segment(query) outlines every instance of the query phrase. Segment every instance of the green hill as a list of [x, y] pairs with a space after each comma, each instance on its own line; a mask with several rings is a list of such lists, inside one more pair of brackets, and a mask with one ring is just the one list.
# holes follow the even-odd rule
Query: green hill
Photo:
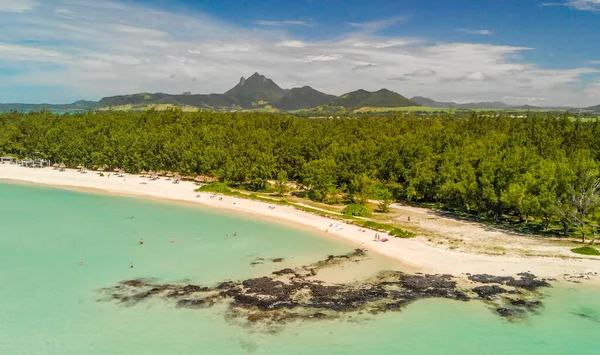
[[593, 106], [586, 109], [587, 110], [598, 112], [600, 112], [600, 105], [595, 105], [597, 106]]
[[416, 106], [420, 106], [420, 105], [399, 94], [386, 89], [382, 89], [375, 92], [371, 92], [361, 89], [356, 91], [344, 94], [335, 100], [329, 105], [334, 106], [341, 106], [347, 108], [372, 107], [395, 107]]
[[0, 104], [0, 112], [17, 111], [38, 111], [42, 110], [59, 111], [84, 111], [92, 109], [96, 107], [97, 103], [93, 101], [80, 100], [69, 104], [32, 104], [14, 103], [10, 103]]
[[294, 88], [288, 91], [285, 95], [275, 102], [274, 101], [273, 106], [281, 110], [295, 110], [311, 108], [326, 104], [337, 98], [336, 96], [326, 94], [316, 90], [308, 86], [305, 86], [301, 88]]
[[154, 94], [142, 93], [137, 94], [116, 96], [110, 97], [105, 97], [98, 102], [98, 107], [103, 108], [125, 106], [130, 105], [141, 108], [153, 105], [171, 105], [176, 107], [193, 106], [201, 109], [222, 111], [225, 110], [239, 109], [238, 100], [222, 94], [196, 95], [184, 94], [178, 95], [174, 95], [159, 93]]

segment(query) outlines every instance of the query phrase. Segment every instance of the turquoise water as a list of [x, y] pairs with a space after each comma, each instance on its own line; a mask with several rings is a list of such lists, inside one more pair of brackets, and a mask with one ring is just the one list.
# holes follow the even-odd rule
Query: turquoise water
[[[63, 355], [80, 354], [266, 354], [466, 354], [600, 354], [600, 290], [590, 287], [564, 287], [550, 290], [542, 313], [518, 324], [506, 323], [478, 302], [463, 303], [444, 300], [419, 301], [401, 312], [375, 316], [356, 316], [345, 321], [330, 321], [295, 323], [272, 335], [241, 327], [225, 320], [223, 309], [183, 310], [154, 299], [131, 308], [99, 301], [102, 296], [97, 289], [113, 286], [119, 281], [140, 277], [154, 277], [163, 282], [191, 281], [206, 284], [263, 275], [277, 269], [296, 266], [319, 260], [328, 254], [346, 253], [353, 247], [281, 225], [205, 209], [137, 199], [112, 197], [47, 188], [0, 183], [0, 354], [58, 354]], [[268, 258], [283, 257], [287, 260], [282, 264], [267, 263], [250, 268], [249, 263], [259, 257]], [[142, 247], [137, 242], [141, 237], [146, 242]]]

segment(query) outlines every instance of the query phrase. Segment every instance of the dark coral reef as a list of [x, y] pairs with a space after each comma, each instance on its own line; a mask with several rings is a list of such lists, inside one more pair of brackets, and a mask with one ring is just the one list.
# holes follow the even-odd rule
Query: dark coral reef
[[522, 273], [514, 277], [486, 275], [470, 275], [467, 280], [457, 278], [451, 275], [408, 274], [400, 271], [382, 271], [367, 280], [345, 284], [329, 284], [319, 280], [315, 277], [321, 269], [345, 263], [359, 262], [367, 257], [365, 250], [357, 249], [350, 253], [336, 256], [332, 255], [323, 260], [313, 264], [292, 269], [288, 268], [274, 272], [270, 275], [241, 281], [227, 281], [211, 286], [164, 284], [142, 279], [123, 281], [119, 285], [101, 290], [110, 300], [132, 306], [147, 299], [159, 297], [175, 303], [177, 307], [195, 309], [211, 307], [217, 304], [227, 305], [228, 317], [248, 323], [281, 324], [292, 320], [309, 319], [330, 319], [353, 313], [362, 314], [366, 313], [375, 314], [398, 310], [419, 299], [432, 298], [441, 298], [463, 301], [479, 300], [485, 303], [498, 315], [515, 321], [537, 310], [542, 306], [540, 288], [551, 286], [546, 280], [541, 280], [529, 273]]

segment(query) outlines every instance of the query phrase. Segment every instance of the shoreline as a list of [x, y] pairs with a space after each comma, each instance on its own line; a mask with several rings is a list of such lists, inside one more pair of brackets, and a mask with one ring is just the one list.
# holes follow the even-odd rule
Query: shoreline
[[[211, 197], [212, 193], [194, 191], [197, 187], [194, 183], [185, 181], [175, 184], [163, 178], [155, 181], [150, 181], [137, 175], [125, 174], [125, 178], [120, 178], [115, 175], [102, 177], [92, 171], [82, 174], [74, 170], [60, 172], [51, 168], [37, 169], [23, 168], [16, 165], [0, 164], [0, 180], [10, 183], [23, 183], [96, 193], [151, 199], [238, 213], [288, 225], [318, 233], [320, 236], [329, 238], [374, 252], [403, 264], [406, 268], [425, 273], [442, 274], [451, 274], [458, 277], [467, 273], [487, 273], [499, 276], [514, 275], [521, 272], [530, 272], [540, 277], [555, 278], [561, 283], [565, 274], [600, 274], [600, 260], [571, 258], [495, 256], [440, 249], [415, 240], [390, 237], [388, 243], [374, 242], [375, 231], [358, 232], [359, 227], [334, 219], [295, 209], [294, 207], [276, 205], [275, 209], [269, 209], [269, 203], [228, 196]], [[597, 276], [582, 282], [600, 285], [600, 280]]]

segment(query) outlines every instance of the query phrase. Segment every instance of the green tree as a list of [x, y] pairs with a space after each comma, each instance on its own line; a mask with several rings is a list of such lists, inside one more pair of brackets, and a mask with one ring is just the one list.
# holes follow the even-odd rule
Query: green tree
[[386, 189], [384, 189], [379, 193], [381, 194], [380, 199], [378, 203], [378, 210], [376, 211], [383, 213], [387, 213], [390, 211], [390, 207], [393, 202], [393, 196], [390, 190]]
[[277, 180], [275, 184], [275, 188], [279, 196], [283, 196], [288, 190], [288, 185], [287, 187], [288, 182], [288, 178], [287, 174], [284, 170], [280, 170], [277, 176]]

